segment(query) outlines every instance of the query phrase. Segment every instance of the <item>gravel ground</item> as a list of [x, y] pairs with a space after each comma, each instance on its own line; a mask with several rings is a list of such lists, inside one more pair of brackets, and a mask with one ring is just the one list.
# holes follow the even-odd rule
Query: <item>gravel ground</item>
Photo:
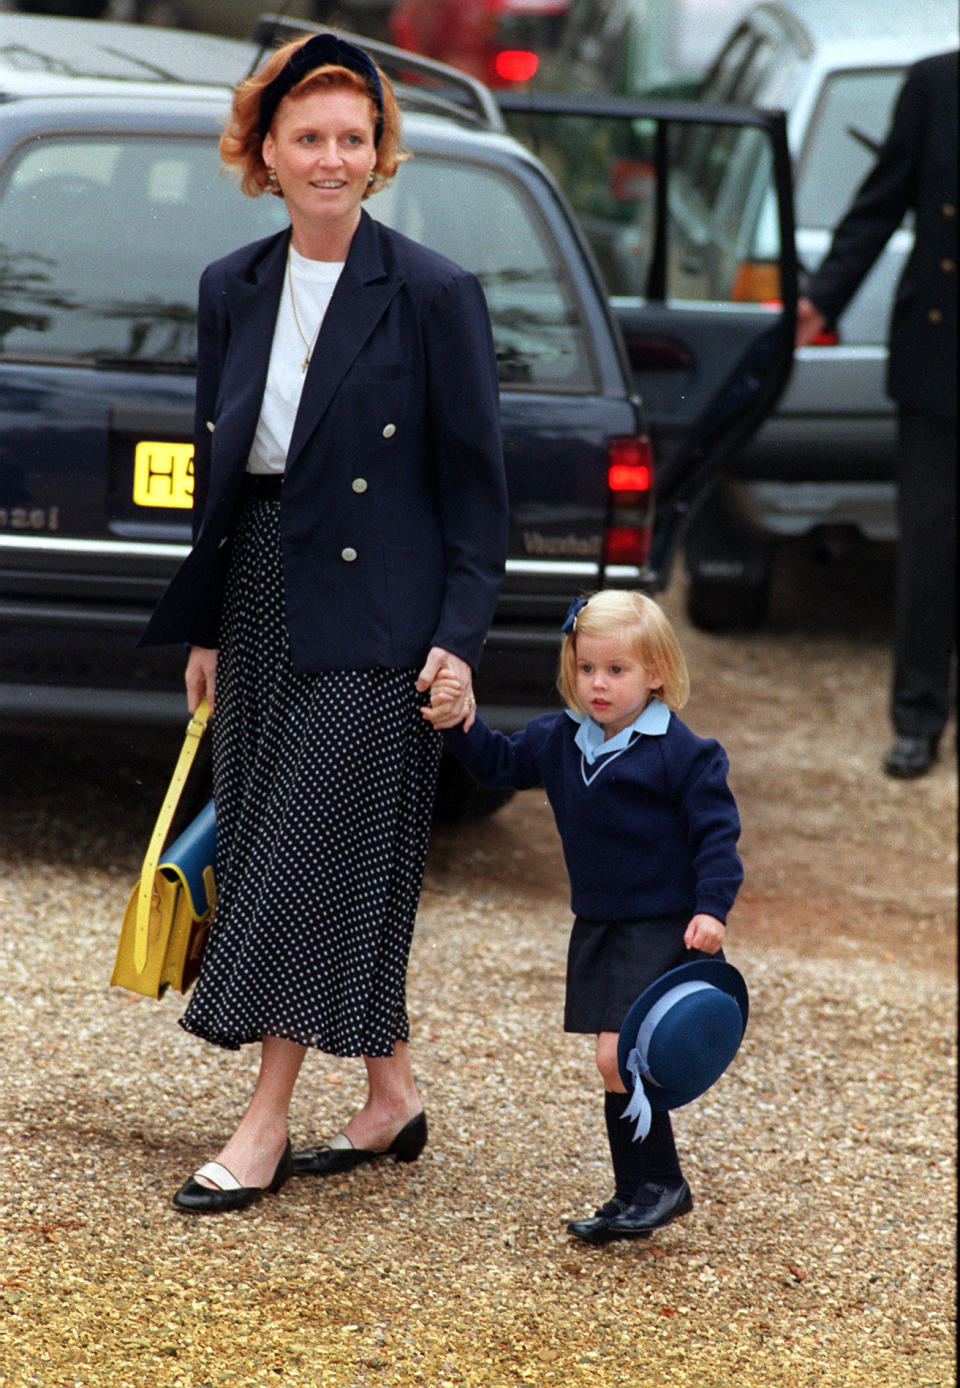
[[[677, 592], [667, 595], [692, 661], [695, 692], [688, 721], [726, 742], [743, 815], [747, 886], [731, 920], [729, 952], [751, 986], [751, 1026], [736, 1062], [709, 1094], [676, 1115], [676, 1130], [696, 1209], [648, 1242], [593, 1249], [568, 1240], [563, 1225], [610, 1193], [601, 1103], [588, 1040], [559, 1031], [568, 917], [559, 853], [541, 793], [528, 791], [483, 825], [436, 832], [413, 954], [409, 994], [432, 1142], [415, 1166], [379, 1165], [321, 1183], [300, 1180], [243, 1215], [193, 1221], [173, 1213], [168, 1198], [186, 1174], [217, 1149], [248, 1094], [255, 1056], [219, 1053], [180, 1032], [178, 996], [156, 1004], [107, 987], [118, 923], [170, 766], [127, 739], [0, 738], [0, 913], [5, 1067], [0, 1078], [0, 1385], [237, 1388], [276, 1384], [363, 1388], [369, 1385], [622, 1385], [788, 1388], [941, 1388], [954, 1382], [956, 768], [951, 754], [925, 781], [894, 786], [876, 771], [885, 742], [887, 570], [870, 571], [840, 611], [831, 583], [815, 568], [787, 576], [763, 636], [712, 639], [685, 629]], [[361, 1096], [360, 1065], [317, 1055], [303, 1075], [292, 1123], [295, 1142], [336, 1129]]]

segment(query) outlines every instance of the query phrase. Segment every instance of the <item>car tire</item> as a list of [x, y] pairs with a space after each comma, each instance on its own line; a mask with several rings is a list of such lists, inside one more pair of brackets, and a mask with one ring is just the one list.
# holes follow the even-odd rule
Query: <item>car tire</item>
[[768, 575], [764, 582], [750, 583], [739, 580], [710, 579], [689, 577], [686, 598], [687, 612], [694, 625], [703, 630], [716, 633], [728, 631], [744, 631], [756, 629], [762, 624], [767, 614], [770, 584]]
[[452, 755], [445, 751], [442, 758], [435, 805], [434, 818], [438, 823], [445, 824], [465, 823], [485, 818], [498, 810], [512, 798], [514, 791], [509, 788], [494, 788], [481, 785]]
[[762, 624], [768, 609], [775, 547], [770, 536], [753, 523], [740, 504], [735, 490], [720, 480], [690, 519], [684, 539], [684, 553], [687, 578], [686, 604], [689, 617], [696, 627], [712, 632], [752, 630]]

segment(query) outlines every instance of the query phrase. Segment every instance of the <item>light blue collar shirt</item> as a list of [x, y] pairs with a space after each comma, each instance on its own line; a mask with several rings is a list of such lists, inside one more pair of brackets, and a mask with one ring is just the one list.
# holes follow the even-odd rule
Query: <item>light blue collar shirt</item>
[[599, 757], [625, 750], [638, 735], [662, 736], [666, 732], [670, 718], [670, 710], [661, 700], [653, 698], [632, 724], [605, 741], [604, 730], [590, 715], [574, 713], [567, 708], [567, 715], [579, 725], [574, 741], [580, 750], [587, 765], [592, 766]]

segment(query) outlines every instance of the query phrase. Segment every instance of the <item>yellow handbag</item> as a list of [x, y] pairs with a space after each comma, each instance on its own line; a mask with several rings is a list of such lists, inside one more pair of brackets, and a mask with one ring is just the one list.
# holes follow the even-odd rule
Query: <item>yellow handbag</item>
[[188, 723], [185, 740], [150, 840], [138, 884], [133, 889], [124, 914], [111, 983], [159, 1000], [169, 985], [184, 994], [196, 979], [216, 901], [215, 869], [216, 823], [212, 800], [164, 854], [163, 849], [175, 811], [210, 714], [208, 702], [204, 699]]

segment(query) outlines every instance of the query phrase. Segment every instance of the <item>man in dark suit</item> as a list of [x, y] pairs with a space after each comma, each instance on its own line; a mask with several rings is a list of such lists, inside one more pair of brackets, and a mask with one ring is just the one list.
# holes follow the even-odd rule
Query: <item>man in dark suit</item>
[[897, 583], [892, 713], [896, 738], [883, 763], [887, 774], [897, 777], [921, 776], [933, 765], [950, 706], [950, 679], [955, 637], [957, 429], [957, 267], [958, 51], [923, 59], [910, 68], [896, 105], [891, 127], [875, 163], [836, 230], [827, 258], [809, 279], [798, 307], [797, 346], [805, 346], [841, 315], [888, 240], [908, 212], [915, 214], [915, 242], [897, 289], [890, 328], [887, 390], [898, 405], [898, 514], [900, 537]]

